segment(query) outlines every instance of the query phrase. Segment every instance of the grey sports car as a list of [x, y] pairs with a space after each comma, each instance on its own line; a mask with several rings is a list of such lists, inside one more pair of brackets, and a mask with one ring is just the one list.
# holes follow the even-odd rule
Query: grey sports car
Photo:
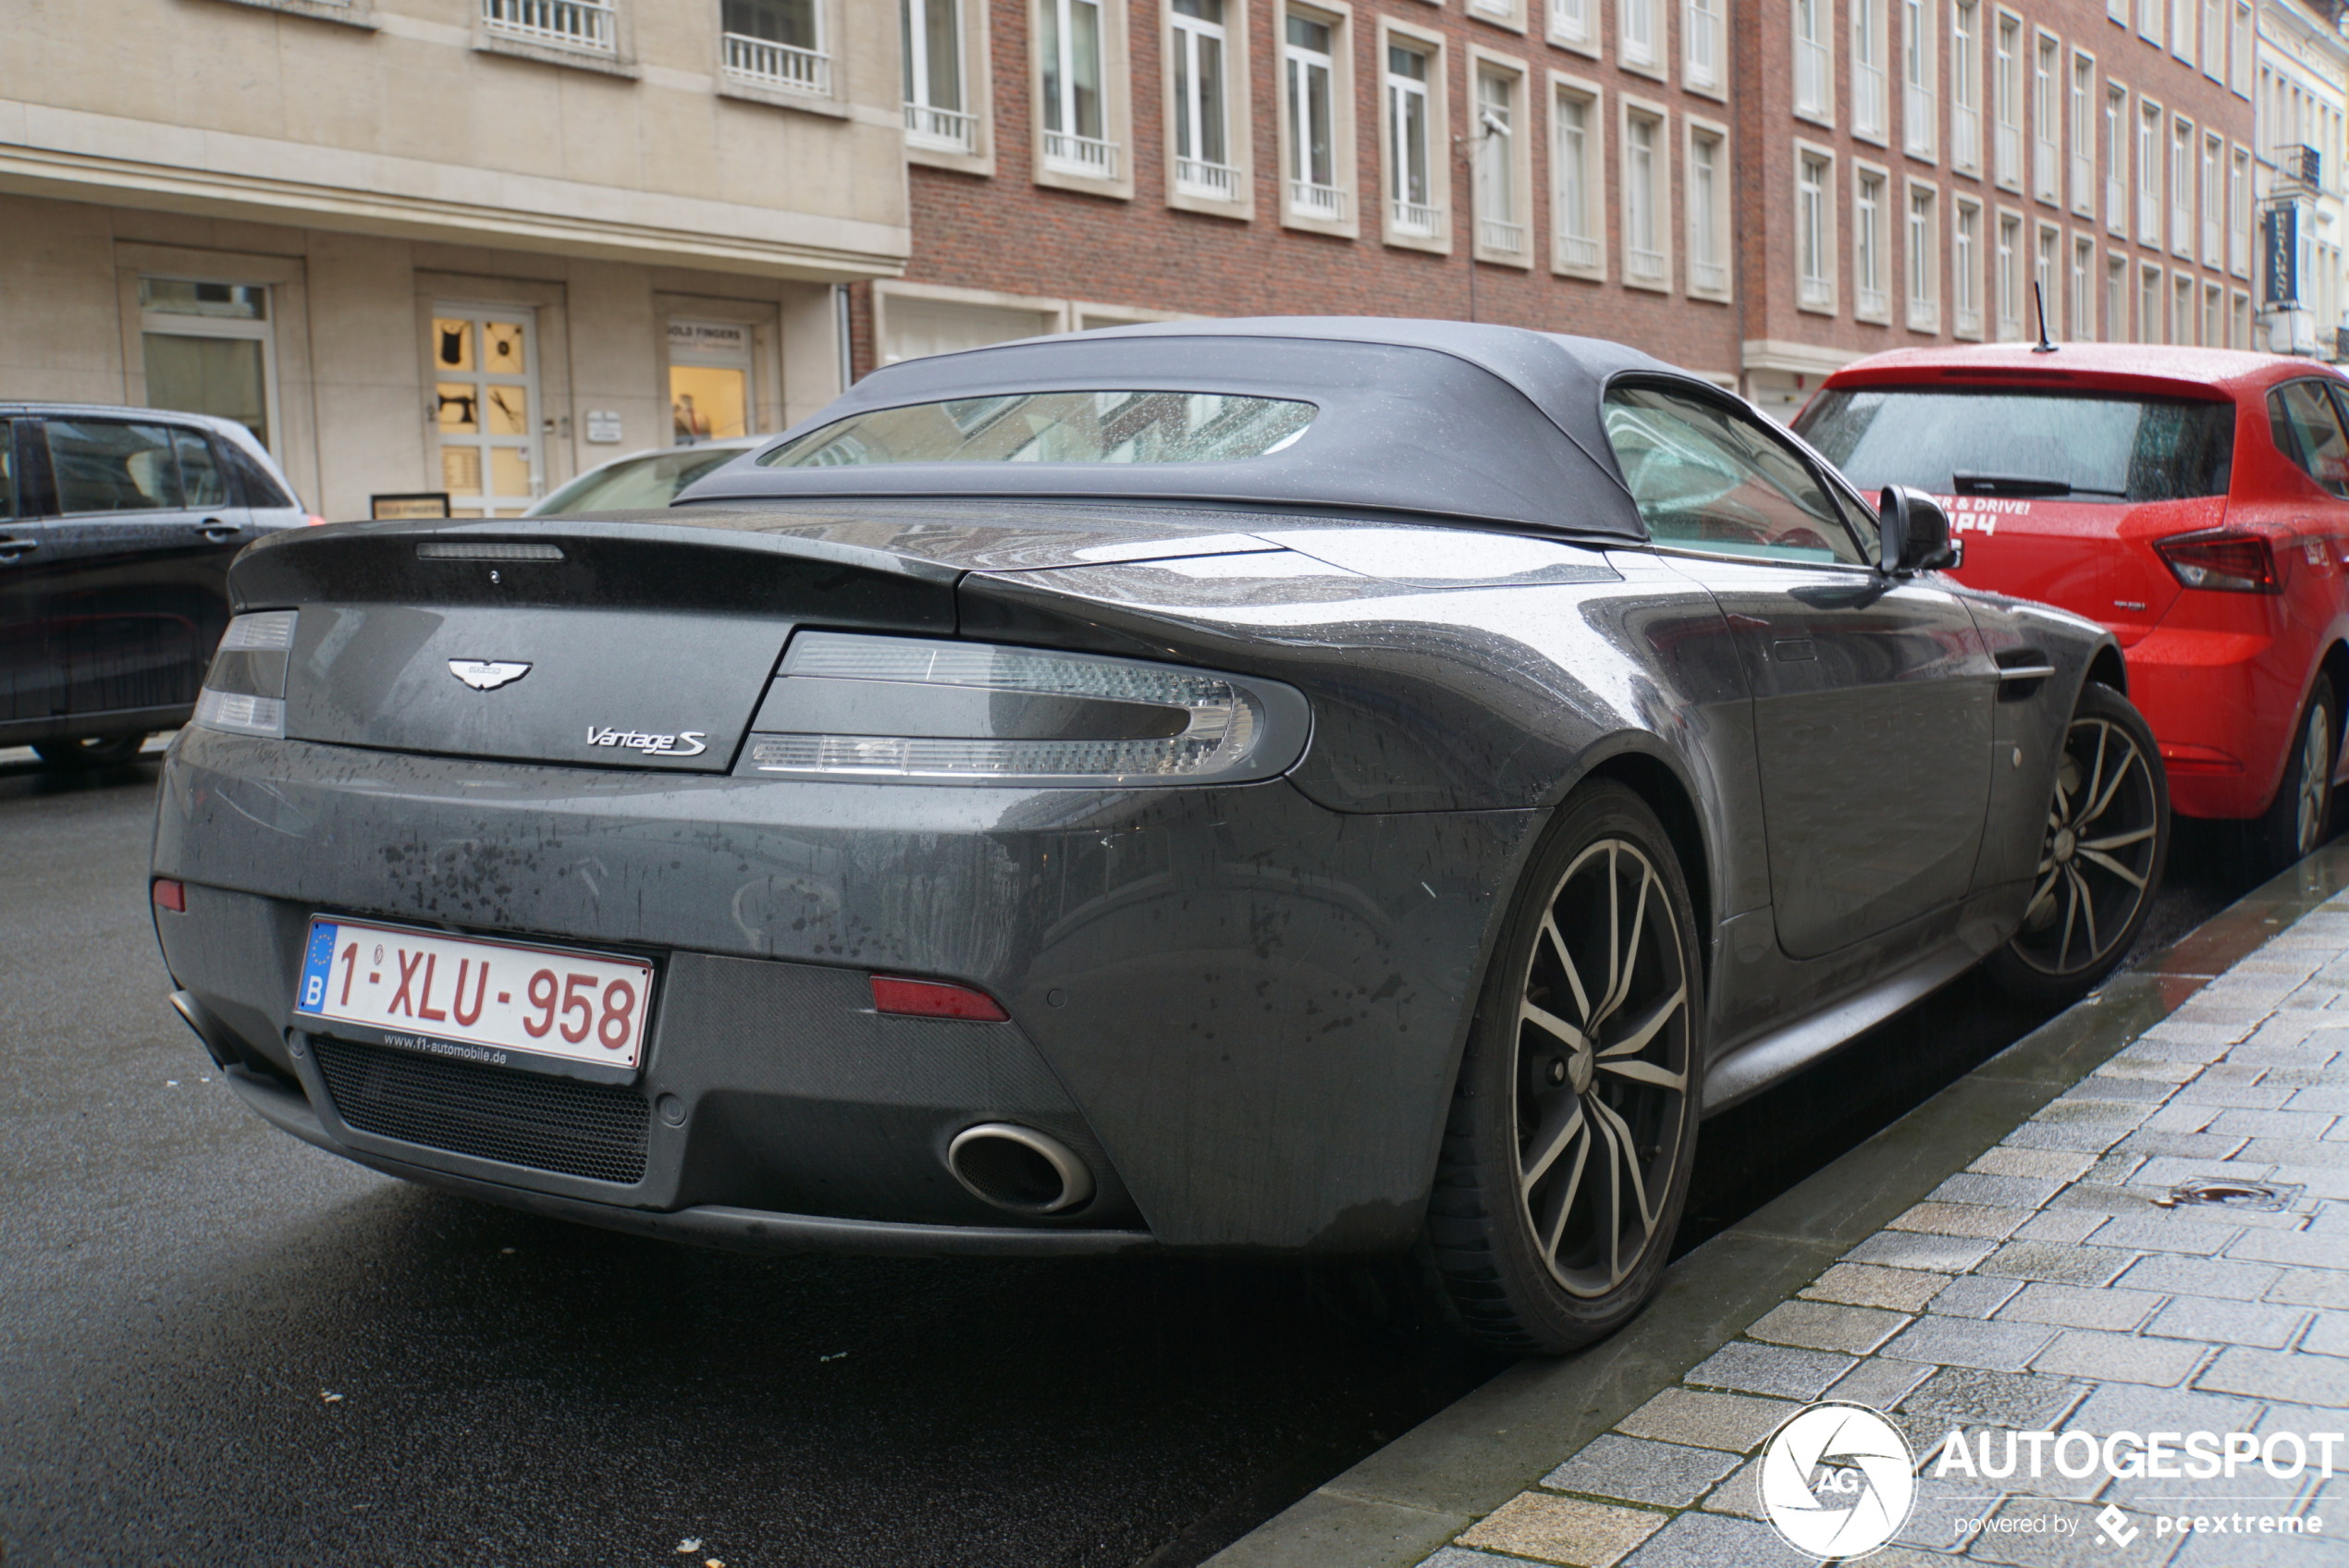
[[2043, 1000], [2093, 986], [2133, 940], [2167, 850], [2166, 783], [2111, 637], [2085, 619], [1950, 585], [1947, 521], [1925, 496], [1893, 489], [1872, 508], [1807, 448], [1709, 384], [1615, 344], [1457, 323], [1297, 319], [1151, 325], [1002, 346], [898, 364], [652, 514], [316, 528], [255, 544], [230, 575], [237, 616], [165, 771], [154, 861], [156, 925], [182, 1011], [246, 1103], [288, 1133], [381, 1170], [552, 1216], [719, 1246], [942, 1254], [1408, 1256], [1443, 1286], [1460, 1326], [1498, 1345], [1555, 1353], [1605, 1333], [1654, 1289], [1683, 1200], [1699, 1124], [1979, 962]]

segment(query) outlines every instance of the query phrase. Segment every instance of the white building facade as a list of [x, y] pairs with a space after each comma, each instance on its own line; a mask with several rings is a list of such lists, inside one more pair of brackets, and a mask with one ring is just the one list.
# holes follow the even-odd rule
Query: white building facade
[[2260, 348], [2337, 361], [2348, 357], [2344, 265], [2349, 265], [2349, 227], [2344, 227], [2343, 195], [2349, 186], [2349, 42], [2342, 34], [2343, 0], [2261, 0], [2258, 20], [2257, 80], [2255, 94], [2259, 183], [2258, 251], [2256, 283]]

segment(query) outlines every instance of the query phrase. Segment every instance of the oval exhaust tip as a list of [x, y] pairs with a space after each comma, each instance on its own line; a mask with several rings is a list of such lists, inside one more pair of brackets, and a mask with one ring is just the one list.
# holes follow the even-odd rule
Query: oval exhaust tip
[[1088, 1167], [1065, 1144], [1047, 1133], [1017, 1124], [996, 1122], [977, 1125], [962, 1131], [950, 1142], [946, 1158], [950, 1170], [967, 1190], [992, 1206], [1013, 1212], [1032, 1215], [1062, 1213], [1080, 1207], [1093, 1196], [1097, 1186]]

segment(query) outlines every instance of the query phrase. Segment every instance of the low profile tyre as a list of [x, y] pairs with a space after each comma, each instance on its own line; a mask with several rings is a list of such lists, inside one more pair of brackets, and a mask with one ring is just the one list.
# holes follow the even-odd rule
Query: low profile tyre
[[143, 746], [147, 736], [143, 732], [123, 735], [82, 737], [65, 740], [34, 742], [32, 749], [45, 762], [57, 767], [92, 767], [117, 766], [136, 759]]
[[2130, 950], [2150, 910], [2166, 864], [2171, 822], [2166, 779], [2151, 729], [2129, 702], [2108, 685], [2093, 682], [2085, 687], [2065, 736], [2030, 897], [2021, 926], [1989, 962], [1990, 974], [2009, 994], [2034, 1004], [2062, 1005], [2075, 999], [2107, 977]]
[[1427, 1223], [1431, 1254], [1460, 1324], [1482, 1341], [1518, 1353], [1564, 1354], [1600, 1339], [1631, 1317], [1656, 1288], [1686, 1197], [1695, 1142], [1703, 1007], [1699, 938], [1681, 866], [1657, 817], [1631, 790], [1604, 781], [1573, 796], [1535, 856], [1501, 937], [1477, 1010], [1449, 1116]]
[[2325, 840], [2332, 802], [2331, 778], [2341, 734], [2341, 704], [2329, 677], [2319, 676], [2300, 720], [2274, 800], [2252, 828], [2256, 847], [2265, 867], [2279, 871], [2303, 859]]

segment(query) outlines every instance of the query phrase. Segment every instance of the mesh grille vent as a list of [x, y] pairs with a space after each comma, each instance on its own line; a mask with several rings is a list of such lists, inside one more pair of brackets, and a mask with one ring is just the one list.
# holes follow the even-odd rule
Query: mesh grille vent
[[315, 1036], [310, 1042], [336, 1109], [347, 1125], [366, 1133], [459, 1154], [578, 1177], [623, 1184], [639, 1182], [646, 1171], [649, 1107], [633, 1088], [513, 1072]]

